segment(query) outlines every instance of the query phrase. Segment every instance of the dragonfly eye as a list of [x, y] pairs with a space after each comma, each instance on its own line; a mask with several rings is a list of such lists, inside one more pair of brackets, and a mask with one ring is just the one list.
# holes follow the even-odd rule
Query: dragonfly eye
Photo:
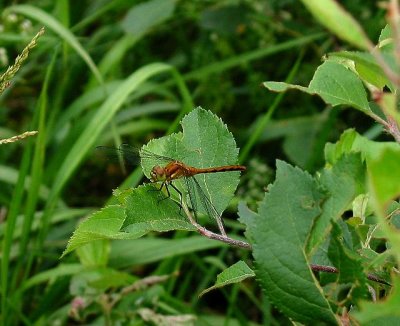
[[154, 166], [151, 171], [150, 174], [152, 181], [163, 181], [166, 179], [165, 170], [165, 169], [159, 166]]

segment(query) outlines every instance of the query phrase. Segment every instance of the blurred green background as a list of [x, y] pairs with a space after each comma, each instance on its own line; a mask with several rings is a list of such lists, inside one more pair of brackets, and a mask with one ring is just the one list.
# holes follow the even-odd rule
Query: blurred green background
[[[199, 324], [210, 325], [260, 323], [280, 324], [290, 322], [269, 306], [254, 282], [215, 291], [200, 299], [196, 295], [214, 282], [216, 274], [239, 259], [247, 259], [248, 253], [184, 233], [154, 235], [133, 241], [105, 243], [58, 260], [78, 222], [88, 214], [103, 206], [114, 190], [130, 175], [125, 187], [137, 185], [141, 180], [140, 171], [124, 173], [119, 164], [100, 160], [94, 152], [97, 145], [117, 146], [124, 142], [138, 147], [154, 138], [180, 130], [177, 121], [197, 105], [210, 110], [222, 118], [236, 139], [238, 146], [246, 148], [239, 160], [249, 167], [239, 187], [237, 198], [224, 216], [229, 229], [242, 232], [242, 226], [236, 222], [235, 206], [240, 199], [254, 208], [273, 179], [276, 159], [282, 159], [313, 173], [323, 166], [323, 148], [327, 141], [335, 141], [345, 129], [352, 127], [371, 138], [386, 137], [373, 121], [358, 111], [342, 108], [333, 110], [317, 98], [296, 91], [281, 95], [269, 92], [262, 86], [262, 81], [275, 80], [307, 85], [325, 53], [346, 49], [346, 45], [321, 28], [299, 1], [290, 0], [205, 1], [167, 0], [137, 1], [120, 0], [109, 1], [3, 1], [0, 40], [0, 64], [4, 72], [43, 25], [46, 31], [2, 96], [0, 115], [0, 140], [30, 130], [38, 130], [40, 134], [29, 139], [0, 147], [0, 209], [2, 245], [2, 318], [10, 324], [110, 324], [139, 325], [145, 320], [140, 309], [147, 307], [155, 314], [196, 314]], [[384, 24], [384, 13], [373, 1], [349, 0], [340, 2], [359, 22], [372, 40], [376, 41]], [[100, 299], [120, 292], [121, 286], [150, 275], [170, 274], [178, 269], [181, 275], [124, 297], [113, 310]], [[105, 277], [104, 286], [93, 286], [94, 275]], [[259, 122], [263, 129], [258, 138], [250, 140]], [[82, 308], [76, 298], [80, 298], [88, 304]], [[12, 221], [6, 228], [4, 220]]]

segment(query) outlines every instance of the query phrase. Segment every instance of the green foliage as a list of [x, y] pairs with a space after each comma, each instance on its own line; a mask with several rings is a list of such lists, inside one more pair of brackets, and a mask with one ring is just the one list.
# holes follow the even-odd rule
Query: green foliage
[[393, 290], [387, 298], [385, 302], [376, 303], [368, 302], [363, 302], [361, 305], [361, 311], [354, 314], [360, 324], [365, 325], [383, 325], [396, 324], [400, 317], [398, 306], [400, 304], [399, 283], [399, 279], [395, 277], [395, 282], [393, 285]]
[[347, 12], [334, 0], [301, 0], [304, 4], [317, 20], [324, 26], [344, 40], [355, 46], [365, 49], [370, 48], [370, 43], [362, 28], [354, 18]]
[[[35, 0], [17, 3], [6, 1], [1, 5], [0, 65], [4, 68], [0, 117], [0, 145], [1, 324], [7, 325], [54, 324], [251, 325], [321, 324], [398, 324], [400, 240], [399, 168], [400, 114], [398, 110], [399, 68], [395, 49], [399, 49], [396, 26], [400, 14], [361, 0], [343, 1], [324, 0], [282, 1], [182, 1], [168, 0], [67, 2]], [[187, 184], [181, 179], [172, 181], [182, 196], [169, 184], [170, 199], [164, 185], [140, 184], [156, 164], [165, 167], [167, 160], [146, 159], [146, 151], [176, 159], [194, 167], [207, 167], [238, 163], [248, 166], [239, 183], [239, 172], [196, 175], [197, 183]], [[101, 159], [94, 150], [97, 145], [117, 146], [126, 142], [142, 150], [142, 166], [133, 170]], [[213, 231], [222, 214], [228, 236]], [[47, 31], [31, 52], [42, 25]], [[240, 221], [236, 221], [236, 204], [239, 208]], [[341, 40], [360, 50], [350, 50]], [[203, 201], [201, 188], [209, 201]]]
[[[282, 162], [278, 162], [276, 180], [269, 190], [258, 210], [258, 214], [249, 214], [243, 207], [240, 213], [241, 220], [247, 225], [247, 237], [252, 240], [254, 257], [256, 265], [256, 272], [262, 286], [270, 301], [291, 318], [304, 323], [309, 323], [313, 321], [323, 321], [329, 323], [335, 323], [334, 315], [318, 284], [314, 278], [308, 265], [305, 250], [305, 243], [312, 226], [313, 220], [321, 214], [321, 207], [324, 197], [323, 192], [319, 191], [317, 183], [307, 174]], [[303, 300], [297, 300], [300, 296]]]
[[200, 295], [201, 296], [212, 290], [223, 287], [227, 285], [241, 282], [246, 279], [255, 276], [255, 274], [251, 268], [243, 261], [239, 261], [226, 269], [221, 273], [217, 275], [217, 279], [215, 285], [209, 288], [204, 290]]
[[340, 64], [334, 62], [326, 61], [317, 69], [312, 80], [307, 88], [295, 85], [290, 85], [285, 83], [273, 82], [265, 82], [264, 86], [270, 90], [280, 92], [285, 91], [291, 88], [303, 91], [313, 95], [314, 94], [318, 95], [328, 104], [333, 106], [342, 105], [347, 105], [352, 106], [364, 112], [368, 113], [370, 111], [366, 93], [362, 83], [353, 72], [347, 69]]
[[[366, 236], [361, 230], [366, 227], [371, 232], [376, 228], [375, 222], [367, 222], [364, 214], [371, 215], [372, 211], [359, 214], [364, 217], [356, 223], [357, 233], [353, 233], [350, 220], [348, 224], [342, 222], [340, 227], [334, 221], [341, 220], [345, 212], [358, 196], [367, 190], [364, 184], [366, 170], [372, 183], [375, 178], [372, 171], [378, 171], [381, 188], [387, 196], [381, 202], [386, 203], [400, 193], [398, 187], [385, 178], [385, 173], [392, 171], [393, 180], [399, 180], [395, 173], [396, 168], [388, 169], [382, 167], [381, 156], [376, 154], [364, 164], [362, 157], [367, 157], [373, 148], [384, 148], [395, 143], [375, 143], [365, 139], [353, 131], [348, 131], [337, 144], [329, 146], [328, 153], [336, 152], [336, 160], [330, 160], [332, 166], [328, 166], [314, 179], [309, 175], [282, 162], [278, 162], [276, 180], [270, 187], [256, 214], [241, 206], [240, 211], [241, 220], [247, 225], [246, 235], [252, 242], [257, 275], [270, 301], [291, 318], [306, 323], [317, 320], [334, 323], [334, 313], [338, 314], [342, 307], [349, 304], [356, 305], [362, 300], [369, 298], [366, 276], [368, 271], [365, 267], [372, 263], [376, 256], [360, 257], [357, 251], [361, 249], [360, 245], [364, 242], [364, 248], [369, 247], [371, 239], [380, 237], [377, 233], [370, 233]], [[312, 261], [329, 263], [338, 268], [338, 278], [325, 281], [325, 286], [321, 288], [310, 271], [309, 265]], [[380, 150], [383, 155], [395, 154], [392, 149]], [[325, 239], [330, 239], [328, 248], [323, 250]], [[393, 245], [397, 247], [397, 241], [393, 233]], [[385, 162], [395, 162], [385, 155]], [[377, 266], [385, 268], [385, 263], [381, 261]], [[352, 147], [357, 143], [363, 143], [364, 146]], [[311, 254], [320, 246], [322, 251]], [[380, 163], [378, 168], [374, 164], [377, 159]], [[332, 304], [325, 302], [325, 295]], [[347, 293], [343, 299], [343, 290]], [[302, 296], [302, 300], [293, 299]], [[353, 139], [352, 144], [346, 139]], [[340, 284], [347, 287], [341, 289]], [[395, 230], [388, 230], [389, 234]]]
[[132, 8], [127, 14], [121, 24], [121, 25], [125, 32], [133, 35], [136, 37], [140, 37], [152, 28], [162, 23], [172, 16], [175, 8], [175, 0], [153, 0], [138, 5]]
[[[70, 241], [64, 255], [80, 246], [92, 241], [103, 239], [132, 239], [141, 237], [151, 231], [163, 232], [174, 230], [181, 230], [194, 231], [194, 227], [183, 217], [178, 206], [170, 200], [165, 200], [164, 195], [157, 190], [157, 185], [148, 185], [115, 194], [121, 205], [111, 205], [92, 215], [78, 227]], [[210, 112], [199, 108], [194, 110], [182, 120], [183, 132], [169, 135], [160, 139], [152, 141], [143, 149], [159, 155], [168, 155], [189, 165], [199, 167], [223, 166], [235, 163], [238, 152], [232, 135], [222, 121]], [[226, 207], [231, 199], [238, 183], [239, 172], [230, 172], [195, 177], [218, 212], [222, 212]], [[144, 174], [150, 178], [149, 173], [152, 168], [158, 164], [165, 164], [165, 161], [158, 162], [155, 156], [154, 160], [150, 159], [142, 160]], [[197, 211], [206, 214], [207, 212], [199, 197], [195, 197]], [[185, 184], [177, 180], [173, 183], [181, 189], [182, 194], [186, 196], [189, 189], [185, 188]], [[180, 200], [177, 193], [174, 193], [178, 205]], [[223, 157], [217, 154], [224, 150]], [[189, 198], [183, 200], [190, 202]], [[170, 192], [175, 190], [170, 187]]]

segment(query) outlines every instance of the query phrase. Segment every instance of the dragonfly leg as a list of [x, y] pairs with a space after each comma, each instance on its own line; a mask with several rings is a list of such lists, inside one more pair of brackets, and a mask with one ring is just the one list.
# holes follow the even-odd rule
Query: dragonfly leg
[[180, 202], [178, 204], [175, 200], [174, 202], [179, 206], [179, 212], [181, 215], [182, 205], [182, 194], [171, 182], [165, 181], [163, 183], [162, 181], [160, 188], [158, 189], [154, 189], [154, 191], [159, 191], [160, 193], [163, 187], [166, 189], [167, 195], [168, 196], [165, 196], [159, 200], [158, 199], [158, 204], [162, 201], [171, 197], [171, 194], [168, 186], [171, 186], [178, 194], [180, 198]]
[[162, 188], [165, 187], [167, 194], [167, 196], [165, 196], [157, 202], [160, 202], [171, 197], [170, 191], [169, 190], [168, 185], [166, 181], [162, 182], [162, 183], [159, 189], [157, 190], [161, 192]]
[[[155, 185], [154, 189], [150, 189], [146, 190], [149, 191], [153, 192], [156, 191], [160, 193], [162, 193], [162, 190], [164, 186], [167, 192], [167, 196], [162, 198], [158, 200], [158, 203], [165, 199], [170, 198], [170, 193], [168, 188], [166, 182], [162, 182], [161, 186], [159, 187], [161, 188], [157, 188]], [[151, 183], [154, 184], [156, 183]]]
[[182, 193], [172, 182], [168, 185], [172, 185], [170, 186], [178, 193], [179, 197], [179, 211], [180, 215], [182, 215], [183, 217], [182, 210], [182, 202], [183, 198]]

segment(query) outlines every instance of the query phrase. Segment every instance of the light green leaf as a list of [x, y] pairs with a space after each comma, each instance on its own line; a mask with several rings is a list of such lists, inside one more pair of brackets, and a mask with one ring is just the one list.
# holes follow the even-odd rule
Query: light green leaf
[[200, 297], [212, 290], [223, 287], [227, 285], [241, 282], [246, 279], [250, 277], [255, 277], [254, 271], [243, 261], [238, 261], [238, 262], [224, 270], [224, 271], [217, 275], [217, 279], [216, 284], [202, 291], [199, 296]]
[[379, 47], [383, 52], [392, 53], [394, 52], [394, 46], [393, 33], [391, 28], [390, 25], [386, 25], [382, 30], [380, 35], [379, 38], [379, 43], [378, 45]]
[[373, 159], [369, 160], [368, 165], [369, 182], [372, 193], [375, 199], [380, 205], [385, 206], [390, 200], [400, 196], [400, 145], [398, 145], [397, 149], [386, 149], [380, 153], [381, 155]]
[[359, 24], [354, 18], [339, 5], [339, 3], [333, 0], [302, 0], [303, 3], [307, 8], [320, 23], [341, 38], [349, 43], [362, 49], [367, 49], [371, 46], [368, 38]]
[[372, 141], [360, 135], [353, 129], [349, 129], [344, 132], [340, 137], [339, 141], [334, 144], [328, 142], [325, 147], [325, 158], [328, 164], [334, 165], [339, 158], [346, 153], [357, 152], [361, 153], [362, 159], [367, 161], [367, 165], [370, 160], [375, 160], [381, 158], [382, 152], [390, 149], [394, 151], [398, 151], [400, 147], [399, 143], [393, 142], [378, 142]]
[[287, 91], [291, 89], [296, 89], [302, 91], [311, 95], [312, 95], [316, 94], [310, 91], [309, 88], [303, 86], [285, 83], [286, 82], [281, 82], [267, 81], [269, 82], [264, 82], [263, 85], [270, 90], [276, 92], [283, 92]]
[[[126, 237], [127, 235], [121, 232], [119, 232], [125, 218], [125, 213], [124, 208], [118, 205], [110, 205], [94, 213], [81, 223], [75, 231], [68, 243], [67, 247], [62, 255], [62, 257], [68, 253], [83, 245], [96, 240], [111, 239], [117, 239]], [[140, 234], [136, 236], [142, 236]]]
[[356, 74], [342, 65], [335, 62], [327, 61], [320, 66], [318, 68], [309, 86], [310, 91], [320, 95], [325, 102], [333, 106], [340, 105], [348, 105], [365, 112], [370, 111], [366, 92], [362, 83]]
[[[381, 89], [386, 86], [393, 88], [392, 84], [383, 71], [380, 65], [376, 61], [374, 57], [369, 53], [363, 52], [341, 51], [328, 54], [330, 59], [336, 58], [340, 60], [351, 60], [353, 63], [355, 69], [361, 78], [365, 81]], [[392, 53], [381, 53], [385, 61], [392, 69], [396, 69], [396, 63]]]
[[308, 87], [306, 87], [279, 82], [264, 82], [263, 85], [272, 91], [281, 92], [291, 89], [297, 89], [312, 95], [318, 95], [328, 104], [333, 106], [342, 105], [346, 105], [351, 106], [369, 115], [370, 110], [365, 89], [361, 81], [355, 73], [338, 63], [330, 61], [326, 61], [317, 69]]
[[241, 219], [247, 226], [246, 236], [252, 240], [253, 252], [256, 268], [256, 274], [269, 300], [289, 317], [297, 321], [308, 324], [320, 321], [337, 324], [336, 318], [324, 296], [323, 292], [310, 269], [305, 251], [305, 245], [315, 219], [320, 215], [323, 196], [317, 184], [310, 175], [281, 161], [277, 161], [277, 178], [267, 193], [259, 208], [258, 215], [247, 211], [240, 207], [239, 212]]
[[380, 35], [379, 38], [379, 42], [382, 42], [386, 40], [391, 38], [392, 36], [392, 32], [390, 27], [391, 26], [387, 24], [382, 30]]
[[103, 266], [107, 266], [108, 258], [109, 258], [110, 244], [108, 240], [104, 239], [105, 240], [100, 240], [92, 241], [89, 243], [84, 245], [77, 248], [76, 252], [80, 262], [82, 265], [89, 268]]

